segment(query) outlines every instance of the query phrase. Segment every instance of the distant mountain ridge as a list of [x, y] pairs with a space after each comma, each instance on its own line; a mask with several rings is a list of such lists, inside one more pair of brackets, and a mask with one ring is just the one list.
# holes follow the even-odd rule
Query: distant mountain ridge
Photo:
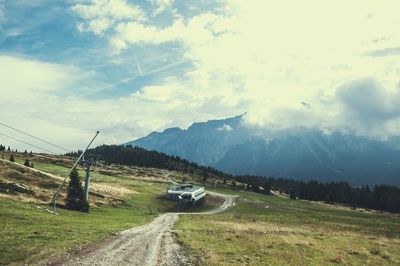
[[211, 166], [231, 174], [247, 174], [291, 178], [301, 180], [315, 179], [321, 181], [332, 181], [343, 180], [355, 185], [367, 184], [371, 185], [384, 183], [389, 184], [400, 185], [400, 150], [399, 145], [394, 139], [385, 141], [373, 140], [352, 135], [347, 135], [337, 132], [326, 134], [318, 130], [301, 128], [283, 131], [270, 138], [265, 138], [243, 123], [243, 115], [235, 117], [192, 124], [188, 129], [172, 128], [167, 129], [162, 132], [154, 132], [145, 137], [126, 143], [126, 144], [151, 150], [155, 150], [187, 159], [203, 165]]

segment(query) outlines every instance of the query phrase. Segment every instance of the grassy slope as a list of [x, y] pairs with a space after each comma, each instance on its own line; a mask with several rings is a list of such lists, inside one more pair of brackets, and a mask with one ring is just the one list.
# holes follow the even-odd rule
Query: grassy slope
[[[124, 203], [116, 207], [106, 206], [92, 207], [89, 214], [58, 209], [59, 215], [50, 214], [46, 210], [49, 206], [36, 203], [29, 203], [0, 198], [0, 255], [0, 265], [12, 263], [33, 263], [48, 257], [53, 254], [57, 255], [77, 246], [105, 238], [113, 233], [149, 222], [160, 212], [170, 207], [168, 202], [162, 201], [158, 197], [164, 193], [167, 184], [160, 183], [146, 182], [132, 178], [105, 175], [97, 173], [92, 173], [92, 182], [105, 184], [114, 183], [121, 185], [134, 192], [124, 198]], [[56, 165], [34, 162], [36, 169], [63, 176], [67, 172], [68, 168]], [[83, 171], [79, 172], [83, 177]]]
[[230, 211], [225, 213], [211, 216], [182, 217], [176, 225], [179, 239], [196, 257], [204, 259], [207, 265], [226, 265], [237, 264], [260, 265], [326, 265], [332, 264], [355, 265], [400, 265], [400, 221], [399, 216], [384, 214], [372, 214], [340, 208], [320, 205], [304, 201], [295, 201], [275, 196], [264, 196], [251, 193], [237, 193], [242, 197], [237, 206]]
[[[302, 201], [295, 201], [273, 196], [265, 196], [246, 192], [242, 193], [218, 189], [229, 194], [237, 193], [241, 198], [238, 205], [227, 213], [209, 216], [182, 216], [176, 227], [179, 231], [178, 237], [195, 256], [204, 257], [206, 263], [212, 265], [229, 264], [277, 265], [290, 264], [294, 265], [357, 264], [369, 264], [373, 265], [386, 264], [400, 265], [400, 216], [363, 213], [340, 208], [329, 207]], [[0, 199], [0, 265], [11, 263], [31, 263], [47, 257], [52, 254], [58, 254], [78, 245], [105, 238], [115, 232], [148, 222], [159, 213], [172, 207], [158, 197], [163, 194], [166, 185], [158, 182], [147, 182], [131, 178], [101, 174], [94, 172], [91, 180], [96, 183], [121, 185], [137, 193], [124, 197], [125, 202], [122, 206], [114, 207], [105, 206], [93, 208], [89, 214], [60, 210], [60, 215], [52, 215], [43, 209], [48, 206]], [[35, 168], [63, 176], [68, 169], [61, 166], [38, 162], [34, 162]]]
[[0, 264], [19, 263], [30, 263], [67, 249], [73, 247], [104, 238], [112, 233], [144, 223], [155, 217], [142, 209], [104, 207], [93, 209], [90, 214], [86, 214], [63, 210], [59, 210], [60, 215], [52, 215], [43, 209], [39, 209], [37, 204], [22, 203], [9, 200], [0, 200], [0, 233], [2, 236], [0, 240]]
[[[95, 171], [91, 173], [91, 185], [99, 184], [107, 186], [122, 187], [133, 193], [124, 196], [124, 203], [113, 207], [111, 206], [92, 207], [89, 214], [58, 209], [59, 215], [53, 215], [46, 210], [50, 206], [37, 203], [29, 203], [10, 199], [0, 198], [0, 265], [13, 264], [29, 264], [36, 263], [53, 255], [58, 256], [70, 250], [94, 241], [103, 239], [116, 232], [149, 222], [160, 213], [167, 211], [172, 211], [176, 209], [175, 205], [162, 197], [168, 184], [162, 182], [163, 178], [158, 169], [147, 169], [143, 168], [138, 171], [139, 176], [120, 176], [116, 170], [116, 175], [101, 174]], [[35, 158], [30, 158], [36, 169], [64, 177], [69, 169], [62, 166], [35, 160]], [[214, 208], [218, 199], [210, 198], [199, 210]], [[24, 157], [16, 153], [16, 161], [21, 164], [24, 162]], [[159, 178], [152, 181], [147, 181], [140, 178], [149, 176]], [[80, 176], [84, 177], [84, 170], [79, 170]]]

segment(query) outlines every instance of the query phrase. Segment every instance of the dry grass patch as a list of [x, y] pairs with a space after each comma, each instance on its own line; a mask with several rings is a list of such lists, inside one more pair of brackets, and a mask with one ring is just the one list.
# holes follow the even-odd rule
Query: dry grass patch
[[[179, 238], [194, 256], [203, 256], [206, 265], [356, 265], [362, 265], [367, 262], [371, 265], [400, 265], [400, 222], [395, 215], [360, 213], [356, 211], [295, 201], [275, 196], [264, 196], [242, 193], [246, 200], [242, 200], [229, 212], [213, 216], [181, 217], [176, 226]], [[264, 208], [265, 204], [271, 208]]]

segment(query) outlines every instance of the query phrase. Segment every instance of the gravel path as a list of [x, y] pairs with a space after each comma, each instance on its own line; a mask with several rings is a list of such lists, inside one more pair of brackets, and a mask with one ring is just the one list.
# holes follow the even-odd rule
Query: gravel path
[[[176, 241], [171, 229], [179, 216], [188, 213], [168, 213], [160, 216], [148, 224], [121, 232], [116, 236], [103, 243], [99, 244], [91, 250], [82, 253], [77, 257], [73, 257], [61, 264], [66, 265], [138, 265], [142, 266], [149, 265], [189, 265], [187, 258], [182, 254], [180, 246]], [[190, 213], [193, 214], [214, 214], [226, 211], [235, 204], [235, 200], [237, 196], [226, 195], [212, 192], [208, 192], [208, 194], [225, 198], [224, 203], [215, 210], [199, 213]]]
[[187, 265], [185, 258], [180, 256], [179, 251], [179, 245], [175, 243], [171, 228], [178, 218], [178, 214], [165, 214], [160, 216], [148, 224], [121, 232], [114, 238], [87, 254], [82, 254], [78, 257], [70, 259], [65, 265]]

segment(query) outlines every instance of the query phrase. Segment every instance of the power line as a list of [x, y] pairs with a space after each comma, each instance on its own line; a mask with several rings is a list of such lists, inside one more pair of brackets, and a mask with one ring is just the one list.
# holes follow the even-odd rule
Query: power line
[[15, 128], [5, 124], [1, 122], [0, 121], [0, 125], [4, 126], [8, 128], [16, 131], [26, 135], [30, 137], [43, 142], [58, 148], [68, 152], [70, 152], [71, 151], [67, 149], [52, 143], [42, 139], [34, 136], [21, 130]]
[[0, 135], [4, 136], [17, 141], [31, 146], [44, 151], [48, 152], [52, 154], [57, 155], [57, 154], [51, 151], [44, 148], [42, 148], [33, 144], [26, 142], [22, 140], [20, 140], [11, 136], [4, 134], [0, 132]]

